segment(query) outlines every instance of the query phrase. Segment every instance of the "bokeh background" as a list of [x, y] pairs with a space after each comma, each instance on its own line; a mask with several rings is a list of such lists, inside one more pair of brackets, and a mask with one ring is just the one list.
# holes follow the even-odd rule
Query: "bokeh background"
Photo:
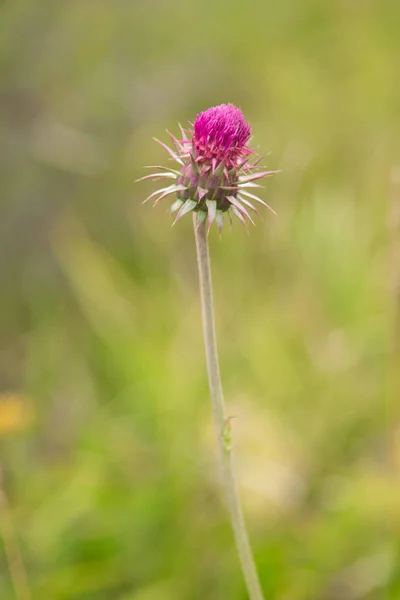
[[[167, 140], [166, 127], [173, 132], [205, 108], [225, 101], [240, 105], [253, 127], [252, 146], [262, 154], [271, 151], [266, 164], [283, 172], [268, 181], [263, 196], [279, 214], [265, 214], [248, 236], [238, 221], [220, 240], [216, 231], [210, 235], [221, 365], [233, 434], [243, 504], [266, 600], [394, 600], [400, 598], [399, 534], [400, 528], [400, 446], [396, 429], [399, 394], [400, 153], [400, 6], [397, 0], [280, 0], [227, 1], [131, 0], [2, 0], [0, 7], [0, 431], [2, 486], [10, 509], [0, 508], [3, 537], [14, 527], [27, 572], [33, 600], [246, 600], [221, 488], [203, 351], [193, 233], [189, 217], [172, 230], [166, 204], [155, 210], [141, 202], [153, 188], [151, 183], [134, 184], [146, 164], [166, 164], [167, 157], [151, 136]], [[0, 598], [15, 599], [6, 556], [1, 542]]]

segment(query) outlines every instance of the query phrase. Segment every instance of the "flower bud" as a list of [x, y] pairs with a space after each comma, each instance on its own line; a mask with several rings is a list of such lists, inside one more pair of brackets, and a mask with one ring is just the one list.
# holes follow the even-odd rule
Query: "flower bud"
[[240, 109], [230, 104], [223, 104], [209, 109], [197, 116], [192, 130], [181, 129], [183, 139], [179, 140], [170, 134], [174, 149], [156, 139], [179, 165], [179, 170], [156, 167], [162, 170], [140, 179], [170, 178], [176, 180], [173, 184], [152, 193], [145, 201], [155, 197], [155, 205], [170, 194], [175, 194], [177, 199], [171, 207], [171, 214], [176, 213], [175, 222], [191, 211], [196, 211], [199, 224], [207, 219], [209, 229], [215, 220], [218, 227], [222, 232], [224, 214], [234, 214], [245, 226], [248, 220], [253, 222], [249, 211], [258, 212], [250, 200], [260, 203], [274, 212], [262, 199], [247, 190], [261, 186], [254, 181], [271, 175], [277, 171], [259, 171], [258, 161], [250, 163], [250, 157], [255, 153], [246, 146], [252, 132]]

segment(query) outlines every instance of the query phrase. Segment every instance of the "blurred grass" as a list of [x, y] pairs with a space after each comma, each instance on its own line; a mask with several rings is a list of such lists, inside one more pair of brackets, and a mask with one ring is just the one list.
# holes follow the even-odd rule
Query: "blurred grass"
[[[240, 105], [253, 126], [253, 146], [261, 152], [272, 151], [267, 164], [284, 172], [268, 182], [265, 196], [280, 216], [266, 215], [249, 237], [237, 226], [221, 240], [211, 235], [221, 365], [233, 427], [244, 506], [266, 597], [281, 600], [394, 600], [400, 596], [399, 541], [400, 507], [398, 423], [399, 371], [393, 343], [397, 308], [393, 284], [400, 264], [390, 259], [397, 234], [389, 225], [390, 177], [400, 160], [399, 5], [395, 0], [274, 2], [166, 2], [6, 0], [0, 4], [0, 276], [0, 422], [1, 464], [34, 598], [96, 600], [240, 599], [246, 597], [221, 494], [204, 365], [191, 220], [171, 230], [167, 213], [140, 205], [151, 184], [133, 185], [143, 166], [166, 161], [163, 152], [151, 141], [211, 105], [227, 101]], [[0, 598], [14, 598], [4, 555], [0, 563]], [[23, 398], [30, 416], [17, 404]]]

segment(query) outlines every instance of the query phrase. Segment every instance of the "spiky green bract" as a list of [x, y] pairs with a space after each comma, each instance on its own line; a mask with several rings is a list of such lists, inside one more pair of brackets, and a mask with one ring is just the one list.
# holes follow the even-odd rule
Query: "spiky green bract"
[[247, 189], [263, 187], [254, 181], [273, 175], [276, 171], [268, 171], [259, 166], [259, 160], [251, 162], [250, 157], [256, 154], [246, 146], [252, 130], [245, 120], [241, 110], [231, 104], [223, 104], [209, 109], [197, 116], [192, 130], [181, 129], [182, 139], [178, 139], [168, 132], [173, 144], [173, 149], [156, 139], [178, 165], [177, 169], [170, 169], [160, 166], [155, 168], [160, 170], [137, 180], [152, 179], [170, 179], [175, 181], [171, 185], [161, 188], [149, 195], [145, 201], [155, 197], [155, 205], [167, 196], [176, 195], [176, 199], [171, 208], [171, 214], [175, 214], [174, 223], [187, 213], [196, 211], [199, 224], [207, 220], [208, 231], [215, 221], [220, 232], [223, 228], [224, 214], [234, 215], [246, 226], [248, 221], [254, 223], [248, 210], [258, 213], [250, 199], [259, 203], [273, 212], [275, 211], [260, 198]]

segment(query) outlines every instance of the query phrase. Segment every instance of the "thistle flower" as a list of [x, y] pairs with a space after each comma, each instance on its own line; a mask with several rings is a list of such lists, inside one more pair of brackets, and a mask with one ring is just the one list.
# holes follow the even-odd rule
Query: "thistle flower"
[[273, 212], [275, 211], [260, 198], [248, 189], [263, 187], [254, 181], [271, 175], [277, 171], [267, 171], [258, 166], [261, 159], [251, 162], [251, 157], [256, 154], [247, 146], [251, 133], [251, 127], [246, 121], [240, 109], [231, 104], [223, 104], [208, 109], [197, 116], [192, 129], [181, 129], [182, 139], [178, 139], [168, 132], [173, 144], [173, 149], [155, 138], [179, 165], [178, 169], [170, 169], [162, 166], [150, 167], [162, 170], [141, 178], [137, 180], [169, 178], [176, 180], [172, 185], [161, 188], [150, 194], [146, 201], [155, 198], [154, 206], [168, 196], [175, 194], [177, 198], [170, 210], [171, 214], [176, 213], [174, 223], [186, 214], [193, 211], [197, 213], [198, 226], [207, 219], [208, 231], [215, 220], [220, 233], [223, 227], [224, 213], [228, 214], [230, 221], [233, 213], [245, 226], [248, 220], [254, 224], [249, 211], [258, 212], [251, 201], [258, 202]]
[[242, 570], [250, 600], [264, 600], [240, 502], [232, 457], [230, 417], [226, 413], [217, 351], [210, 262], [207, 233], [215, 220], [221, 233], [224, 213], [235, 215], [245, 226], [248, 220], [253, 222], [248, 209], [258, 212], [250, 200], [255, 201], [271, 209], [262, 199], [247, 190], [261, 187], [256, 181], [277, 172], [260, 170], [259, 160], [251, 162], [254, 152], [247, 146], [252, 130], [239, 109], [231, 104], [223, 104], [209, 109], [198, 115], [190, 130], [181, 129], [183, 139], [179, 140], [170, 134], [174, 149], [156, 139], [179, 165], [177, 169], [170, 169], [162, 166], [154, 167], [160, 170], [140, 179], [175, 179], [174, 184], [154, 191], [147, 199], [155, 198], [156, 205], [164, 198], [174, 194], [177, 198], [171, 208], [171, 214], [176, 213], [174, 223], [187, 213], [192, 212], [197, 256], [205, 349], [210, 392], [217, 433], [222, 472], [231, 523]]

